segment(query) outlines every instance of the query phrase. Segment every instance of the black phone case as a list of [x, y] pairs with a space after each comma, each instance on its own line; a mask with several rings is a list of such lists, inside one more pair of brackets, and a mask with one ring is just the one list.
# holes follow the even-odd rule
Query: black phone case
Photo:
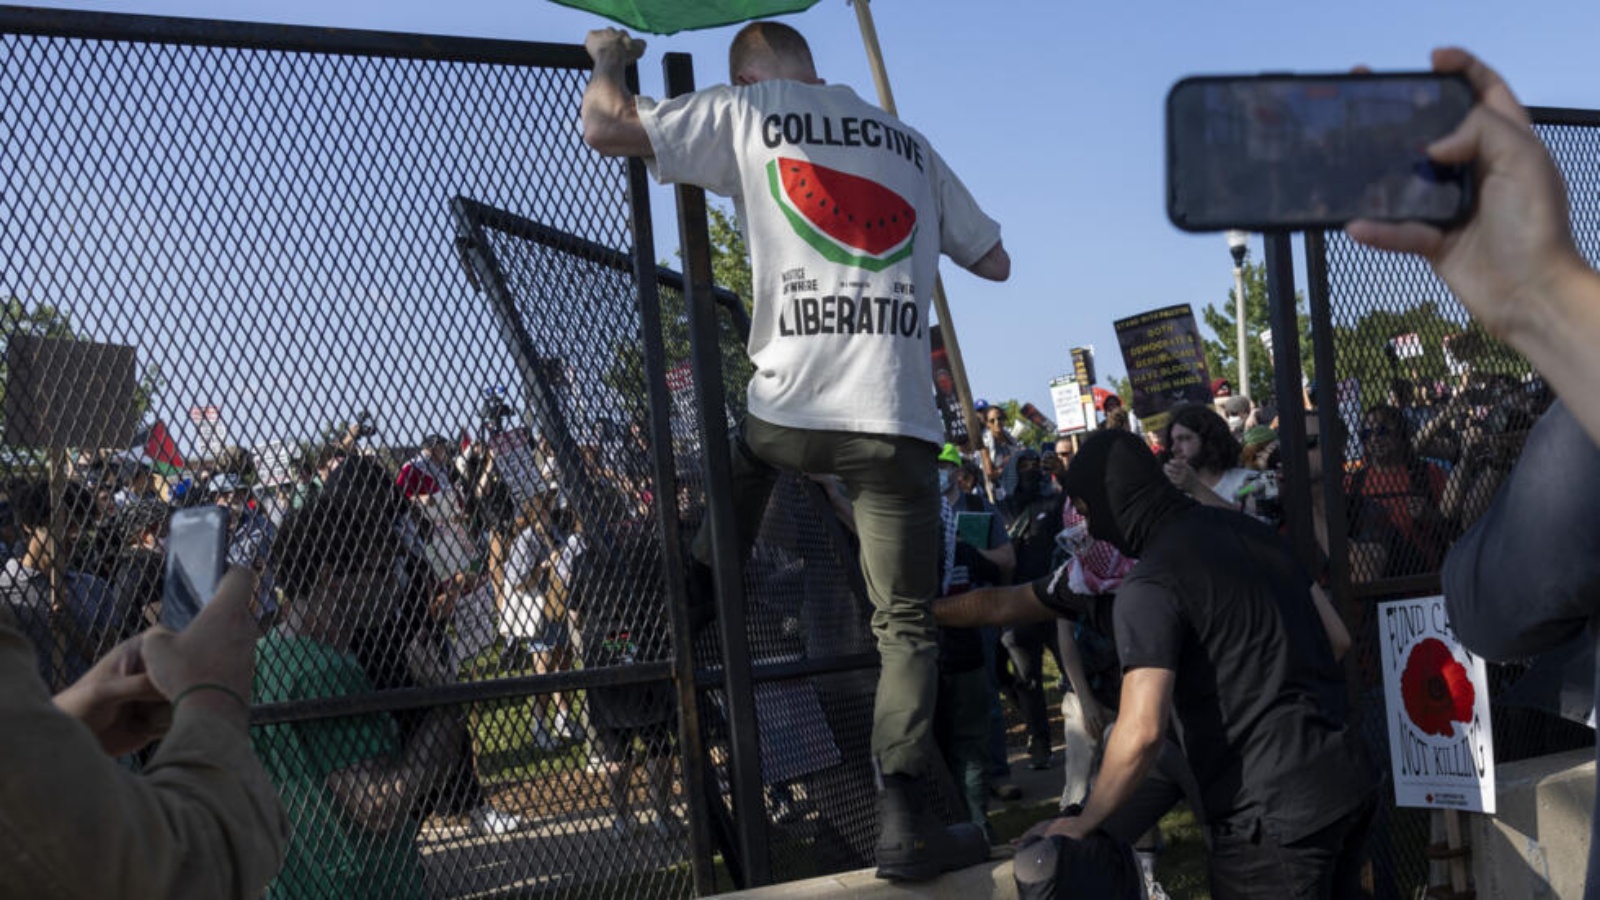
[[[1189, 233], [1213, 233], [1230, 230], [1238, 230], [1256, 233], [1276, 233], [1336, 229], [1341, 229], [1351, 220], [1340, 218], [1309, 218], [1291, 221], [1242, 221], [1225, 224], [1192, 225], [1175, 206], [1177, 195], [1172, 176], [1175, 166], [1175, 156], [1173, 96], [1186, 85], [1208, 82], [1269, 81], [1307, 81], [1431, 79], [1451, 79], [1463, 84], [1475, 104], [1478, 100], [1476, 92], [1464, 76], [1425, 71], [1378, 73], [1262, 73], [1251, 75], [1201, 75], [1182, 78], [1170, 88], [1164, 105], [1165, 149], [1165, 196], [1167, 217], [1174, 226]], [[1453, 228], [1470, 218], [1476, 203], [1476, 172], [1470, 164], [1463, 167], [1463, 190], [1460, 204], [1451, 216], [1441, 219], [1411, 219], [1445, 229]]]

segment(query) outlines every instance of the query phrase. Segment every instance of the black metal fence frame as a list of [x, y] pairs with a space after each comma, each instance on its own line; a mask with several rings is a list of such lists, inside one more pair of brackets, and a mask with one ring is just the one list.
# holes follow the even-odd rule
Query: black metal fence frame
[[[1337, 608], [1348, 623], [1362, 620], [1356, 616], [1363, 604], [1441, 593], [1442, 585], [1438, 571], [1355, 583], [1352, 579], [1343, 447], [1332, 441], [1320, 442], [1331, 589]], [[1321, 435], [1336, 434], [1340, 415], [1337, 390], [1336, 342], [1326, 233], [1310, 231], [1303, 236], [1308, 280], [1308, 315], [1310, 319], [1314, 368], [1318, 374], [1313, 394]], [[1301, 390], [1292, 248], [1288, 234], [1266, 234], [1265, 243], [1273, 345], [1281, 355], [1276, 361], [1275, 391], [1280, 398], [1297, 397]], [[1307, 458], [1305, 419], [1299, 416], [1283, 416], [1278, 424], [1284, 462], [1283, 504], [1298, 555], [1315, 572], [1317, 550], [1311, 540], [1311, 484], [1305, 462]], [[1600, 110], [1542, 107], [1530, 107], [1529, 114], [1534, 126], [1572, 126], [1600, 131]], [[1362, 701], [1355, 678], [1350, 680], [1354, 701]], [[1419, 870], [1425, 867], [1425, 860], [1409, 861]], [[1353, 669], [1357, 663], [1353, 652], [1348, 665]], [[1497, 744], [1497, 757], [1508, 749]]]
[[[677, 210], [685, 270], [682, 276], [656, 265], [647, 173], [641, 160], [626, 163], [632, 249], [626, 254], [457, 197], [452, 206], [459, 229], [457, 248], [467, 278], [487, 297], [522, 378], [527, 406], [560, 430], [561, 416], [503, 290], [503, 279], [478, 230], [488, 221], [496, 228], [634, 276], [643, 345], [652, 475], [657, 489], [657, 530], [663, 559], [669, 562], [665, 587], [674, 652], [672, 661], [503, 678], [258, 706], [252, 712], [252, 724], [264, 725], [527, 697], [567, 690], [671, 682], [678, 701], [678, 758], [690, 820], [689, 857], [694, 891], [703, 895], [715, 890], [714, 855], [719, 852], [741, 888], [773, 881], [771, 829], [764, 793], [755, 694], [757, 684], [877, 669], [877, 654], [868, 652], [759, 664], [753, 663], [743, 576], [733, 533], [727, 413], [718, 343], [719, 316], [728, 316], [737, 334], [748, 334], [748, 315], [737, 297], [712, 285], [707, 215], [703, 190], [678, 187]], [[593, 67], [582, 46], [0, 6], [0, 33], [51, 38], [581, 70]], [[679, 522], [659, 285], [680, 291], [686, 303], [707, 489], [707, 516], [713, 539], [721, 656], [695, 661], [685, 579], [670, 564], [687, 556]], [[718, 785], [704, 738], [702, 707], [708, 690], [722, 691], [729, 742], [727, 796]], [[669, 54], [662, 60], [669, 95], [693, 90], [692, 62], [685, 54]], [[859, 573], [841, 549], [840, 559], [855, 597], [866, 604]], [[840, 549], [843, 530], [830, 513], [823, 518]], [[638, 71], [630, 65], [626, 78], [637, 91]], [[571, 452], [571, 441], [555, 441], [556, 452]], [[582, 464], [562, 468], [581, 473]]]

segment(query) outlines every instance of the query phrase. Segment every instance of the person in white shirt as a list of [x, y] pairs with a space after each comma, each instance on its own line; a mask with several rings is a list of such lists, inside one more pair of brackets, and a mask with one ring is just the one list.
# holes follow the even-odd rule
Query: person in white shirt
[[[930, 766], [937, 755], [930, 735], [937, 680], [937, 641], [930, 609], [938, 579], [925, 551], [937, 544], [940, 526], [936, 458], [945, 435], [934, 401], [928, 315], [941, 253], [983, 278], [1005, 281], [1011, 269], [999, 230], [923, 135], [843, 87], [819, 80], [805, 38], [784, 24], [757, 21], [739, 31], [730, 48], [731, 83], [662, 101], [635, 96], [625, 87], [625, 70], [644, 46], [616, 28], [593, 31], [585, 42], [596, 68], [580, 107], [586, 142], [604, 155], [645, 157], [662, 183], [689, 183], [733, 199], [750, 252], [754, 298], [748, 352], [754, 365], [746, 418], [732, 454], [739, 541], [747, 553], [779, 469], [839, 476], [854, 501], [863, 572], [875, 610], [873, 625], [882, 659], [871, 746], [884, 781], [877, 859], [879, 877], [917, 881], [985, 858], [988, 846], [976, 828], [947, 832], [925, 806]], [[691, 592], [703, 597], [707, 570], [691, 568]], [[703, 532], [694, 553], [701, 565], [710, 560], [709, 534]]]

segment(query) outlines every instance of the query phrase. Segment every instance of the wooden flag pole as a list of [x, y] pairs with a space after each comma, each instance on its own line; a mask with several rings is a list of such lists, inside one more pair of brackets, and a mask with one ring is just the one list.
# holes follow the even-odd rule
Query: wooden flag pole
[[[975, 450], [981, 446], [982, 427], [973, 408], [973, 400], [957, 336], [942, 284], [942, 279], [936, 276], [933, 298], [933, 306], [941, 326], [941, 332], [962, 413], [966, 424], [970, 449]], [[852, 0], [880, 103], [885, 111], [898, 118], [897, 109], [884, 64], [877, 34], [870, 9], [870, 0]]]

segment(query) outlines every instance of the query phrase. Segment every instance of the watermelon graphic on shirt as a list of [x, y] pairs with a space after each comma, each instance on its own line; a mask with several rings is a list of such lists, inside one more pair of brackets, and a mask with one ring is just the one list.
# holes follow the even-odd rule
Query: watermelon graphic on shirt
[[908, 257], [912, 252], [916, 230], [916, 211], [900, 195], [871, 180], [802, 160], [779, 157], [767, 164], [769, 186], [773, 197], [798, 236], [831, 262], [877, 272]]

